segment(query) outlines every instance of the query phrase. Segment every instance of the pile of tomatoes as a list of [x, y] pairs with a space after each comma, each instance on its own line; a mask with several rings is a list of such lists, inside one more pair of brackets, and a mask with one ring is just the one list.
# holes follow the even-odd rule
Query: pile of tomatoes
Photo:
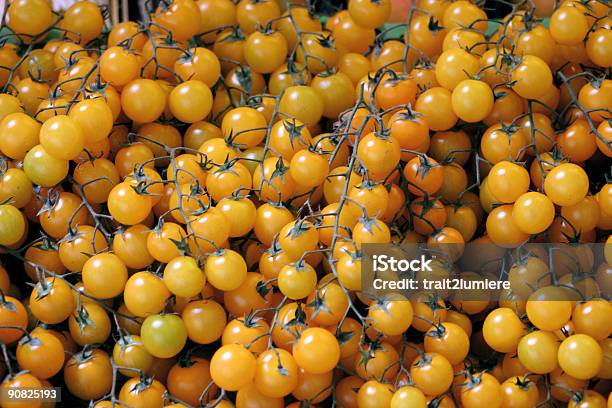
[[[307, 5], [278, 0], [165, 0], [141, 22], [107, 23], [107, 12], [91, 1], [80, 1], [58, 14], [47, 0], [12, 0], [5, 12], [0, 50], [0, 388], [62, 387], [66, 406], [184, 407], [189, 406], [244, 407], [451, 408], [563, 406], [587, 408], [611, 407], [612, 372], [612, 251], [596, 254], [587, 243], [607, 243], [612, 225], [612, 79], [612, 8], [607, 0], [519, 1], [503, 19], [489, 19], [483, 8], [467, 0], [413, 0], [403, 24], [387, 29], [392, 0], [349, 0], [347, 9], [321, 19]], [[427, 292], [367, 296], [362, 285], [362, 245], [371, 243], [440, 245], [489, 244], [510, 255], [506, 273], [515, 288], [481, 300], [444, 299]], [[528, 248], [536, 242], [566, 243], [575, 262], [560, 265]], [[52, 402], [1, 400], [0, 407], [52, 407]], [[437, 262], [436, 278], [456, 277], [453, 254], [449, 262]], [[569, 290], [579, 297], [549, 300], [560, 290]]]

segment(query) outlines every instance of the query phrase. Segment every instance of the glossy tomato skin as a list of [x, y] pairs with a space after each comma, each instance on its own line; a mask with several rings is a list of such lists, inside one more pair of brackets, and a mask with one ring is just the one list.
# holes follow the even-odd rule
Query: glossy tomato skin
[[221, 347], [216, 351], [211, 360], [211, 375], [214, 382], [220, 387], [227, 390], [232, 390], [239, 389], [253, 380], [256, 372], [256, 359], [247, 349], [240, 345], [230, 344]]
[[5, 245], [12, 245], [18, 243], [26, 231], [26, 222], [24, 217], [18, 209], [11, 205], [6, 204], [4, 205], [0, 205], [0, 220], [2, 220], [0, 231], [2, 231], [2, 237], [0, 241], [0, 244]]
[[[106, 311], [99, 304], [91, 302], [81, 304], [71, 315], [68, 321], [69, 330], [72, 337], [76, 343], [82, 346], [89, 344], [102, 343], [110, 336], [111, 324], [110, 319]], [[83, 319], [83, 316], [87, 316], [87, 319]]]
[[284, 36], [279, 32], [266, 33], [256, 32], [249, 35], [245, 44], [245, 60], [255, 72], [262, 74], [269, 74], [276, 70], [284, 61], [288, 50], [287, 46], [287, 42]]
[[40, 144], [33, 147], [26, 155], [24, 159], [24, 171], [30, 180], [39, 185], [45, 187], [50, 187], [60, 182], [65, 178], [68, 173], [69, 168], [69, 164], [68, 160], [55, 158]]
[[103, 27], [103, 19], [101, 9], [94, 3], [87, 2], [74, 4], [65, 11], [64, 20], [60, 23], [61, 27], [69, 31], [76, 41], [82, 44], [86, 44], [100, 35]]
[[197, 80], [189, 80], [179, 85], [172, 90], [169, 96], [168, 105], [173, 116], [179, 120], [186, 123], [194, 123], [202, 120], [208, 116], [212, 108], [213, 100], [213, 96], [208, 86], [204, 82]]
[[108, 201], [108, 206], [110, 214], [119, 222], [126, 225], [134, 225], [142, 222], [151, 211], [152, 205], [150, 196], [139, 193], [134, 189], [133, 183], [123, 182], [118, 184], [109, 192]]
[[116, 86], [121, 86], [126, 84], [137, 77], [140, 73], [140, 64], [137, 55], [126, 50], [121, 47], [115, 46], [108, 49], [102, 54], [100, 62], [101, 76], [107, 81]]
[[184, 323], [180, 317], [175, 315], [152, 315], [147, 317], [143, 323], [141, 330], [141, 335], [145, 348], [154, 356], [160, 358], [167, 358], [174, 357], [185, 345], [187, 338], [187, 332]]
[[179, 41], [185, 41], [197, 34], [201, 28], [201, 21], [199, 9], [195, 2], [179, 1], [174, 1], [166, 8], [162, 8], [157, 10], [153, 18], [160, 23], [164, 27], [172, 31], [175, 37]]
[[101, 97], [82, 100], [71, 107], [68, 113], [68, 117], [72, 119], [81, 129], [86, 143], [99, 142], [108, 136], [112, 130], [113, 116], [111, 109], [106, 101]]
[[518, 351], [518, 357], [520, 361], [529, 371], [537, 373], [544, 374], [552, 372], [558, 366], [557, 358], [558, 344], [557, 339], [553, 334], [541, 331], [534, 331], [523, 338], [519, 344]]
[[451, 322], [446, 322], [442, 324], [443, 329], [439, 331], [434, 328], [430, 329], [429, 334], [425, 339], [424, 347], [427, 352], [438, 352], [448, 359], [450, 363], [456, 365], [462, 362], [465, 358], [469, 349], [469, 338], [463, 327]]
[[135, 315], [141, 317], [146, 317], [161, 312], [170, 293], [168, 289], [163, 282], [161, 278], [149, 272], [137, 272], [129, 278], [124, 289], [124, 301], [128, 310]]
[[556, 167], [550, 171], [544, 182], [544, 191], [555, 204], [564, 206], [568, 206], [576, 204], [581, 201], [586, 195], [588, 191], [588, 177], [582, 168], [574, 164], [569, 163], [565, 163]]
[[92, 257], [84, 264], [82, 273], [84, 286], [87, 292], [98, 298], [104, 299], [116, 297], [122, 293], [128, 278], [128, 271], [126, 265], [117, 255], [109, 253], [102, 253]]
[[70, 393], [84, 400], [96, 399], [100, 398], [110, 391], [112, 384], [112, 366], [108, 354], [101, 350], [96, 349], [88, 352], [82, 352], [69, 359], [64, 370], [64, 380]]
[[283, 112], [293, 116], [302, 122], [310, 125], [319, 121], [323, 113], [323, 103], [321, 98], [317, 92], [312, 88], [307, 86], [300, 85], [287, 88], [281, 99], [279, 108]]
[[121, 234], [116, 234], [113, 240], [113, 244], [112, 248], [114, 253], [124, 262], [127, 267], [134, 269], [140, 269], [145, 268], [152, 263], [154, 259], [147, 249], [147, 236], [149, 232], [147, 227], [141, 224], [137, 224], [128, 228]]
[[600, 370], [603, 359], [603, 355], [601, 347], [592, 337], [582, 334], [576, 334], [565, 339], [559, 347], [558, 356], [559, 366], [570, 375], [578, 379], [589, 379], [596, 375]]
[[490, 404], [500, 404], [501, 396], [501, 390], [499, 382], [493, 375], [486, 373], [479, 373], [478, 376], [477, 383], [469, 385], [461, 391], [461, 403], [467, 408], [473, 408]]
[[464, 80], [456, 85], [453, 91], [452, 101], [453, 109], [459, 118], [467, 122], [479, 122], [488, 116], [493, 109], [494, 97], [493, 93], [489, 86], [484, 81]]
[[561, 7], [555, 11], [551, 17], [551, 23], [550, 27], [552, 36], [557, 43], [564, 45], [575, 45], [582, 41], [588, 31], [588, 24], [587, 19], [582, 10], [576, 7]]
[[[67, 319], [74, 310], [74, 300], [71, 287], [66, 282], [60, 279], [54, 279], [51, 277], [46, 277], [43, 282], [39, 282], [34, 288], [30, 297], [30, 309], [33, 315], [37, 317], [40, 321], [50, 324], [57, 324]], [[39, 293], [47, 293], [43, 298], [38, 296]]]
[[154, 406], [162, 403], [166, 391], [166, 387], [157, 380], [153, 379], [143, 381], [137, 378], [130, 378], [121, 388], [119, 394], [119, 398], [134, 407], [140, 407], [144, 408], [150, 406]]
[[185, 324], [188, 338], [197, 343], [202, 344], [208, 344], [212, 343], [221, 337], [225, 329], [227, 322], [226, 312], [221, 305], [213, 300], [208, 299], [206, 300], [200, 300], [192, 301], [186, 305], [182, 312], [181, 316]]
[[458, 48], [454, 49], [450, 49], [442, 53], [439, 58], [435, 69], [437, 82], [442, 86], [450, 91], [454, 89], [461, 82], [478, 71], [479, 67], [479, 59], [465, 50]]
[[[145, 349], [140, 336], [134, 335], [130, 335], [128, 336], [124, 336], [118, 340], [113, 349], [113, 358], [116, 363], [122, 366], [140, 370], [145, 373], [149, 371], [153, 363], [153, 356]], [[139, 371], [124, 369], [120, 372], [129, 377], [135, 377], [139, 376]]]
[[529, 175], [526, 169], [519, 165], [506, 161], [501, 161], [493, 166], [490, 171], [488, 176], [490, 192], [500, 201], [506, 203], [511, 203], [515, 202], [517, 198], [528, 190], [530, 183]]
[[436, 353], [427, 353], [422, 357], [414, 361], [410, 369], [410, 373], [417, 387], [429, 395], [440, 395], [449, 388], [453, 380], [453, 371], [452, 367], [446, 358]]
[[[22, 303], [18, 300], [10, 296], [6, 296], [4, 302], [0, 307], [0, 313], [7, 326], [16, 326], [25, 329], [27, 325], [27, 313]], [[16, 328], [3, 328], [0, 332], [0, 338], [5, 344], [9, 344], [15, 342], [23, 336], [23, 331]]]
[[121, 97], [121, 106], [126, 115], [133, 120], [143, 123], [154, 121], [162, 114], [166, 105], [166, 95], [162, 87], [155, 81], [148, 79], [136, 79], [126, 85], [123, 90]]
[[[166, 383], [169, 392], [177, 398], [192, 405], [198, 405], [199, 399], [211, 380], [210, 369], [210, 362], [204, 358], [196, 357], [192, 357], [184, 362], [178, 362], [171, 367], [168, 376]], [[212, 399], [216, 395], [217, 389], [215, 386], [211, 386], [208, 390], [203, 399], [205, 401]]]
[[206, 282], [206, 277], [198, 265], [194, 258], [186, 256], [182, 256], [173, 259], [165, 266], [163, 277], [165, 286], [175, 295], [186, 298], [194, 297], [202, 291]]

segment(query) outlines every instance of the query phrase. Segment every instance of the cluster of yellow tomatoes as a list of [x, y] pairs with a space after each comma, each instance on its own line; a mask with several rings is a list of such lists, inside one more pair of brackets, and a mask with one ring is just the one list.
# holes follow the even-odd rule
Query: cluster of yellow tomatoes
[[[607, 242], [612, 223], [612, 79], [612, 7], [607, 0], [521, 1], [503, 19], [489, 19], [483, 8], [468, 0], [414, 0], [400, 25], [387, 28], [393, 0], [348, 0], [348, 7], [322, 20], [306, 4], [275, 0], [165, 0], [141, 22], [125, 21], [110, 27], [97, 4], [84, 0], [57, 14], [47, 0], [13, 0], [7, 5], [0, 45], [0, 270], [0, 389], [62, 386], [66, 405], [153, 407], [217, 406], [222, 408], [335, 406], [349, 408], [611, 407], [612, 372], [612, 251], [593, 244]], [[454, 244], [450, 258], [436, 263], [433, 277], [475, 279], [472, 272], [458, 273], [453, 264], [469, 242], [498, 248], [494, 260], [504, 259], [512, 289], [477, 300], [438, 297], [431, 293], [365, 295], [362, 276], [363, 244]], [[530, 243], [562, 243], [572, 262], [560, 262]], [[52, 407], [53, 402], [0, 400], [0, 407]]]

